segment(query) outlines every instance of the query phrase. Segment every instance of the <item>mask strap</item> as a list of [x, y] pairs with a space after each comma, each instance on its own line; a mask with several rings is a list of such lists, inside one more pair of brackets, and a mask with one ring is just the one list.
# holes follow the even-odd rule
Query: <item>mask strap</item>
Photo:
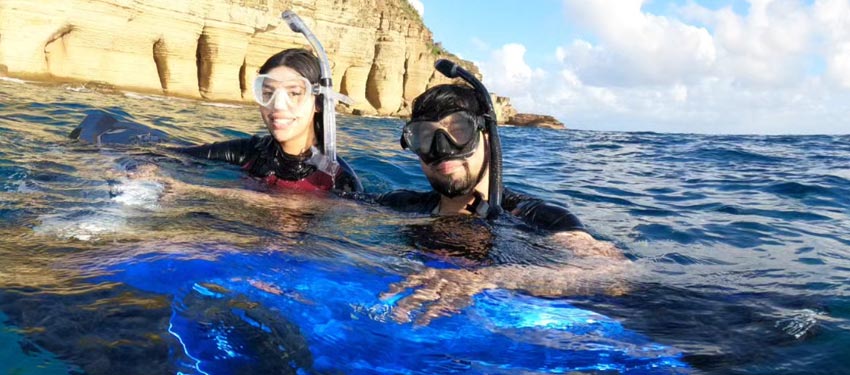
[[481, 193], [476, 191], [474, 194], [474, 201], [466, 206], [465, 209], [469, 212], [478, 216], [486, 218], [488, 214], [489, 210], [489, 203], [485, 200], [483, 198]]

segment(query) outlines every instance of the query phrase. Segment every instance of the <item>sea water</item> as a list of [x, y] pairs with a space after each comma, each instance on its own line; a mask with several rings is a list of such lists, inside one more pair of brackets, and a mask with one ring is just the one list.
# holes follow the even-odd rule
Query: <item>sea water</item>
[[[175, 265], [179, 261], [215, 262], [237, 253], [284, 254], [315, 259], [331, 258], [349, 265], [406, 274], [433, 260], [405, 235], [411, 225], [428, 225], [433, 218], [399, 214], [373, 205], [296, 193], [280, 196], [277, 206], [203, 194], [174, 194], [160, 181], [129, 179], [126, 174], [142, 164], [157, 164], [161, 173], [193, 185], [263, 192], [236, 167], [163, 153], [155, 146], [97, 148], [68, 140], [67, 135], [91, 110], [101, 110], [163, 130], [182, 142], [205, 143], [265, 133], [254, 106], [218, 106], [190, 100], [131, 94], [98, 93], [81, 87], [48, 85], [8, 80], [0, 82], [0, 334], [0, 370], [11, 373], [166, 373], [174, 370], [175, 340], [165, 329], [173, 319], [176, 295], [147, 290], [108, 275], [141, 264]], [[611, 319], [630, 332], [673, 351], [696, 373], [729, 374], [850, 374], [850, 294], [850, 136], [778, 136], [630, 133], [502, 127], [505, 183], [509, 188], [567, 205], [597, 237], [612, 241], [643, 271], [625, 296], [567, 296], [556, 300]], [[370, 193], [402, 188], [428, 189], [415, 156], [398, 148], [401, 120], [342, 116], [339, 121], [339, 153], [355, 168]], [[559, 250], [544, 234], [502, 224], [490, 239], [494, 263], [537, 263]], [[262, 343], [298, 341], [284, 336], [254, 338]], [[617, 372], [616, 368], [595, 367], [584, 372]]]

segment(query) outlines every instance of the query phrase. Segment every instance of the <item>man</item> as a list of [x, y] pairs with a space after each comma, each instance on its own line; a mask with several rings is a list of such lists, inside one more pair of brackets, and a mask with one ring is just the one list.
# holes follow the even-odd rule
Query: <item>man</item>
[[[517, 217], [532, 227], [550, 232], [553, 241], [576, 258], [586, 267], [578, 266], [573, 262], [569, 265], [534, 266], [500, 265], [475, 269], [453, 268], [427, 270], [393, 286], [383, 297], [389, 298], [409, 288], [419, 288], [397, 303], [394, 313], [398, 321], [409, 321], [411, 312], [426, 308], [418, 315], [417, 323], [427, 324], [431, 319], [454, 312], [470, 303], [473, 295], [485, 289], [500, 288], [522, 290], [536, 295], [551, 296], [597, 292], [622, 293], [624, 280], [620, 277], [629, 263], [612, 244], [594, 239], [585, 229], [577, 217], [563, 207], [504, 188], [501, 206], [504, 211]], [[435, 85], [413, 101], [411, 120], [404, 126], [401, 141], [403, 147], [417, 153], [422, 170], [434, 190], [429, 192], [398, 190], [381, 195], [377, 200], [381, 204], [403, 211], [425, 213], [441, 216], [454, 215], [487, 215], [490, 178], [489, 166], [490, 152], [484, 116], [489, 109], [478, 92], [466, 85]]]

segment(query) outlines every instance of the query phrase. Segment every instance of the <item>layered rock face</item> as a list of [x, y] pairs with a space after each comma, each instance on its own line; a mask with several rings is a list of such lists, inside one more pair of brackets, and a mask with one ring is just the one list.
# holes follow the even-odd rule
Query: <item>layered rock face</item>
[[[219, 101], [251, 101], [251, 81], [266, 58], [283, 49], [293, 47], [311, 48], [302, 35], [291, 31], [279, 16], [283, 10], [292, 9], [302, 18], [321, 41], [331, 61], [335, 88], [357, 101], [353, 109], [362, 114], [389, 115], [407, 115], [410, 101], [428, 87], [450, 81], [432, 69], [437, 58], [458, 59], [435, 46], [432, 35], [406, 0], [40, 0], [3, 0], [0, 4], [0, 71], [11, 76], [39, 80], [101, 82], [128, 90]], [[478, 70], [470, 62], [460, 61], [462, 65], [477, 74]]]

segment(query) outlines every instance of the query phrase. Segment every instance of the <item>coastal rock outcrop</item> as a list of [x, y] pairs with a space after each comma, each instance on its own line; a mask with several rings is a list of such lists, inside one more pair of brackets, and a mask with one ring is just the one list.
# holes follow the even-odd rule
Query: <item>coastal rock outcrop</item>
[[504, 123], [517, 126], [531, 126], [548, 128], [553, 129], [566, 129], [563, 123], [551, 116], [545, 115], [540, 115], [521, 113], [517, 113], [508, 119], [508, 120]]
[[101, 82], [126, 90], [219, 101], [250, 101], [251, 79], [268, 56], [288, 47], [310, 47], [302, 36], [291, 31], [279, 16], [284, 9], [292, 9], [304, 20], [322, 42], [331, 62], [335, 88], [357, 101], [350, 110], [363, 114], [402, 115], [408, 114], [410, 101], [427, 87], [451, 81], [433, 70], [437, 58], [450, 58], [481, 77], [475, 66], [452, 55], [441, 48], [416, 12], [406, 0], [120, 0], [5, 0], [0, 3], [0, 65], [3, 74], [24, 79], [60, 81]]
[[493, 104], [496, 114], [497, 120], [499, 124], [509, 124], [511, 119], [517, 114], [517, 112], [510, 103], [510, 99], [506, 97], [497, 96], [491, 93], [491, 100]]

